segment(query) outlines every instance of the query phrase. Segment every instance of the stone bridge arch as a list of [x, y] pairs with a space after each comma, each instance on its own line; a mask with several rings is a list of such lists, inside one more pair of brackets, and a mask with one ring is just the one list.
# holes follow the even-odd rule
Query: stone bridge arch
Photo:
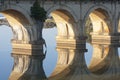
[[84, 24], [83, 24], [85, 27], [86, 23], [87, 20], [89, 16], [90, 18], [92, 23], [93, 29], [93, 33], [92, 31], [93, 34], [102, 35], [110, 35], [108, 34], [115, 32], [112, 30], [114, 30], [113, 26], [111, 24], [111, 18], [112, 20], [111, 11], [109, 10], [110, 9], [102, 5], [95, 5], [91, 7], [90, 7], [85, 16], [84, 17], [84, 22], [83, 20]]
[[[15, 3], [9, 3], [11, 4], [6, 4], [6, 8], [5, 6], [2, 11], [9, 10], [14, 10], [21, 13], [21, 14], [25, 16], [25, 17], [29, 22], [31, 25], [34, 25], [33, 21], [30, 16], [30, 6], [32, 6], [32, 4], [29, 4], [29, 5], [28, 4], [27, 2], [26, 5], [24, 5], [25, 4], [21, 5], [22, 4], [18, 5]], [[26, 7], [27, 4], [28, 6], [27, 5]]]
[[13, 42], [17, 42], [15, 41], [22, 43], [28, 43], [33, 41], [37, 41], [40, 34], [40, 33], [37, 28], [36, 26], [37, 26], [36, 22], [30, 17], [30, 11], [27, 11], [31, 9], [25, 10], [23, 7], [15, 5], [13, 4], [14, 5], [10, 5], [9, 9], [8, 7], [3, 9], [0, 13], [1, 13], [5, 16], [7, 20], [10, 25], [11, 29], [12, 27], [13, 35], [14, 35]]
[[51, 7], [47, 9], [46, 8], [47, 14], [47, 15], [52, 14], [50, 13], [56, 10], [61, 10], [59, 9], [64, 10], [66, 11], [70, 13], [68, 14], [71, 14], [75, 20], [76, 22], [80, 19], [77, 17], [77, 15], [74, 11], [73, 9], [66, 5], [56, 5]]
[[78, 21], [77, 17], [73, 10], [72, 10], [68, 7], [64, 6], [66, 7], [62, 6], [64, 7], [60, 6], [61, 7], [57, 6], [58, 7], [54, 6], [56, 7], [52, 7], [47, 11], [48, 13], [47, 12], [48, 16], [50, 14], [53, 18], [54, 19], [57, 26], [58, 32], [57, 39], [61, 38], [66, 39], [74, 39], [78, 37], [79, 35], [79, 31], [77, 31], [78, 29], [78, 24], [77, 26], [76, 21]]
[[9, 24], [12, 29], [14, 37], [13, 39], [17, 40], [21, 40], [28, 41], [29, 39], [27, 31], [25, 27], [23, 27], [27, 24], [29, 24], [28, 20], [19, 12], [11, 9], [7, 10], [1, 12], [6, 18]]

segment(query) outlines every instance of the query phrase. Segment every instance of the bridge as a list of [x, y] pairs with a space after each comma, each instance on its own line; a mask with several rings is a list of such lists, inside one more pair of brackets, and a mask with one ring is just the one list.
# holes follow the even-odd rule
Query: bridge
[[[52, 80], [56, 80], [55, 75], [59, 76], [60, 77], [57, 73], [61, 72], [65, 72], [63, 70], [71, 65], [73, 71], [71, 71], [72, 75], [74, 75], [69, 78], [63, 79], [60, 80], [119, 80], [120, 78], [120, 64], [117, 53], [114, 50], [109, 53], [110, 58], [107, 66], [109, 66], [106, 70], [106, 68], [104, 64], [101, 66], [99, 66], [95, 63], [101, 63], [96, 61], [101, 61], [102, 59], [97, 57], [100, 55], [96, 53], [95, 52], [91, 67], [91, 73], [89, 70], [85, 65], [84, 59], [83, 58], [86, 51], [86, 43], [87, 35], [85, 32], [86, 24], [88, 17], [91, 20], [93, 29], [91, 33], [92, 41], [93, 44], [100, 44], [111, 45], [115, 47], [117, 47], [113, 45], [115, 45], [119, 46], [120, 38], [120, 8], [120, 1], [118, 0], [113, 1], [111, 0], [106, 0], [102, 1], [102, 0], [98, 1], [94, 0], [88, 1], [89, 0], [84, 1], [74, 0], [58, 0], [60, 1], [52, 0], [43, 0], [39, 2], [41, 3], [40, 4], [47, 12], [47, 16], [52, 16], [56, 24], [58, 31], [58, 33], [56, 37], [57, 42], [57, 46], [61, 48], [67, 47], [68, 48], [72, 48], [76, 55], [70, 54], [69, 58], [70, 57], [72, 57], [66, 63], [62, 59], [58, 61], [63, 67], [65, 63], [66, 67], [65, 66], [62, 70], [58, 64], [58, 70], [56, 67], [55, 71], [57, 71], [51, 75], [50, 79]], [[33, 0], [7, 0], [3, 1], [1, 0], [1, 4], [0, 11], [6, 18], [9, 24], [12, 29], [14, 37], [13, 36], [12, 42], [13, 50], [12, 54], [17, 54], [36, 55], [42, 55], [42, 53], [40, 54], [39, 51], [43, 51], [43, 45], [45, 42], [43, 38], [42, 37], [42, 31], [43, 27], [42, 25], [38, 25], [36, 21], [31, 17], [30, 9], [34, 2]], [[62, 54], [60, 58], [65, 58]], [[102, 74], [98, 75], [100, 71], [104, 74]], [[25, 71], [20, 73], [21, 75], [26, 71], [22, 70]], [[62, 47], [64, 46], [62, 45], [68, 45], [66, 46]], [[99, 67], [100, 69], [96, 68]], [[97, 78], [96, 76], [97, 73]]]

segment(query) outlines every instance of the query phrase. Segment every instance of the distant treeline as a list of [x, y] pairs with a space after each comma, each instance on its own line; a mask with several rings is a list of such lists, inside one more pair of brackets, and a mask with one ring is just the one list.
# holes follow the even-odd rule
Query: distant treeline
[[9, 25], [7, 20], [5, 19], [0, 19], [0, 25]]

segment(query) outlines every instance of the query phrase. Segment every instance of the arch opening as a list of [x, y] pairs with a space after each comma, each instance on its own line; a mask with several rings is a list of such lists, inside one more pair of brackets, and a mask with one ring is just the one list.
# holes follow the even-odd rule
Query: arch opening
[[61, 38], [65, 39], [74, 38], [76, 37], [75, 25], [75, 21], [73, 17], [68, 11], [62, 9], [58, 9], [56, 10], [51, 12], [51, 14], [50, 14], [53, 18], [56, 24], [58, 31], [57, 38]]
[[[68, 45], [65, 44], [68, 43], [66, 44], [72, 44], [66, 40], [73, 39], [75, 39], [77, 37], [75, 21], [72, 15], [66, 10], [60, 9], [56, 9], [58, 10], [55, 10], [50, 13], [50, 18], [51, 16], [53, 20], [56, 25], [56, 28], [52, 28], [56, 30], [57, 28], [57, 32], [56, 36], [57, 35], [55, 39], [56, 39], [56, 43], [57, 43], [55, 47], [56, 47], [56, 50], [58, 54], [57, 57], [57, 62], [55, 66], [56, 66], [51, 75], [50, 74], [50, 78], [54, 76], [60, 75], [58, 74], [61, 73], [64, 69], [68, 67], [68, 66], [72, 61], [73, 57], [74, 59], [74, 55], [73, 55], [71, 50], [70, 50], [66, 47]], [[60, 43], [62, 45], [57, 45]], [[49, 33], [51, 35], [52, 33], [53, 32]], [[64, 47], [63, 46], [65, 47], [63, 48], [60, 47]], [[56, 59], [56, 57], [53, 58]], [[59, 70], [57, 69], [60, 68]], [[65, 43], [63, 42], [65, 42], [67, 43]], [[57, 70], [57, 74], [56, 72]], [[65, 46], [64, 45], [66, 45], [66, 46]]]
[[93, 44], [93, 49], [92, 58], [89, 66], [89, 70], [93, 73], [99, 75], [104, 73], [108, 70], [109, 64], [109, 45]]
[[109, 17], [110, 18], [106, 10], [102, 9], [103, 8], [100, 8], [96, 9], [89, 14], [89, 17], [92, 24], [92, 29], [91, 34], [103, 35], [107, 35], [111, 33], [110, 21]]
[[[91, 55], [88, 56], [92, 56], [90, 62], [89, 60], [90, 65], [89, 63], [88, 67], [90, 71], [91, 72], [95, 74], [102, 74], [107, 70], [102, 70], [108, 68], [108, 64], [107, 64], [109, 60], [107, 60], [108, 58], [107, 59], [109, 52], [109, 46], [104, 45], [105, 43], [103, 44], [101, 36], [102, 37], [110, 35], [111, 31], [110, 21], [109, 17], [110, 19], [108, 12], [105, 10], [101, 8], [98, 8], [94, 10], [90, 13], [88, 18], [87, 19], [85, 26], [85, 32], [87, 33], [85, 33], [88, 37], [88, 38], [87, 42], [91, 44], [93, 48], [92, 54], [91, 51], [91, 50], [88, 49], [88, 54], [91, 54]], [[99, 37], [101, 39], [101, 43], [99, 39]], [[87, 57], [88, 55], [86, 54], [85, 56]], [[96, 41], [98, 43], [93, 42]], [[104, 57], [103, 55], [104, 53]], [[95, 40], [94, 39], [95, 37]], [[99, 62], [96, 62], [97, 61]]]
[[1, 11], [0, 13], [2, 13], [8, 22], [10, 27], [11, 27], [11, 28], [13, 32], [13, 42], [14, 40], [21, 41], [26, 41], [26, 42], [30, 41], [30, 36], [27, 29], [30, 23], [29, 22], [25, 16], [20, 12], [19, 12], [15, 10], [9, 9], [7, 10]]

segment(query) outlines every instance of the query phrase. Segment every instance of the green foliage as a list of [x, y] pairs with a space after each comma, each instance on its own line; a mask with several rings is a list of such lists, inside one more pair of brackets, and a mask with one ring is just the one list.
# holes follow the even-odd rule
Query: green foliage
[[36, 20], [41, 20], [39, 21], [44, 22], [46, 18], [46, 13], [47, 13], [44, 9], [44, 8], [40, 6], [39, 2], [36, 0], [31, 8], [31, 17], [32, 17]]

